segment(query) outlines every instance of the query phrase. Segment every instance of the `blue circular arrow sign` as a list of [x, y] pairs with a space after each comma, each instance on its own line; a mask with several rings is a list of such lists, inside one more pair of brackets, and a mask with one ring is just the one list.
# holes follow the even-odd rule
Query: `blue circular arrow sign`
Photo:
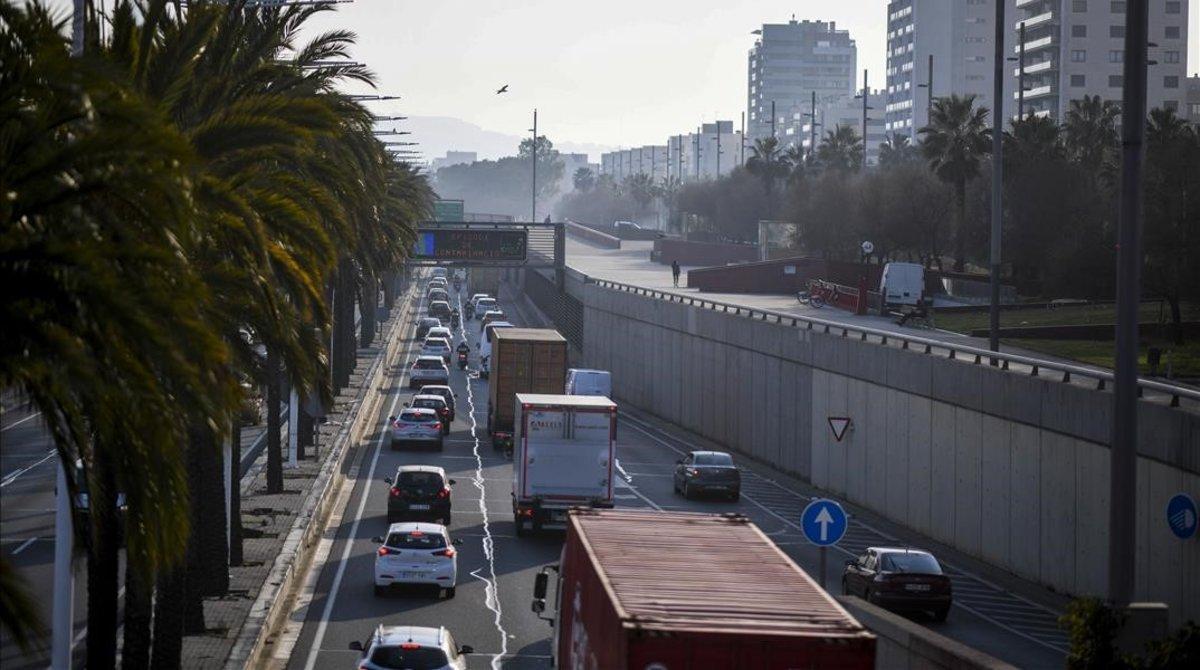
[[847, 516], [840, 504], [835, 501], [821, 498], [813, 500], [806, 506], [801, 515], [801, 524], [805, 537], [812, 543], [818, 546], [829, 546], [837, 544], [845, 534], [848, 524]]
[[1174, 535], [1180, 539], [1188, 539], [1194, 536], [1197, 530], [1197, 509], [1195, 501], [1188, 495], [1184, 493], [1178, 493], [1169, 500], [1166, 510], [1167, 522]]

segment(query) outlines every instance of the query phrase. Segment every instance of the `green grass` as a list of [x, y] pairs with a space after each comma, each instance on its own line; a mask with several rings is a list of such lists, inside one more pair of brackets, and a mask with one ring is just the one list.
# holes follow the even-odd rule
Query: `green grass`
[[[1000, 311], [1001, 327], [1095, 324], [1111, 324], [1116, 322], [1115, 305], [1074, 305], [1054, 308], [1032, 308]], [[1058, 357], [1109, 368], [1113, 368], [1115, 343], [1111, 340], [1079, 340], [1017, 339], [1005, 339], [1006, 344]], [[1158, 373], [1164, 375], [1169, 361], [1172, 377], [1193, 378], [1200, 377], [1200, 342], [1187, 341], [1181, 346], [1156, 338], [1144, 338], [1139, 347], [1139, 368], [1144, 375], [1149, 373], [1146, 357], [1149, 347], [1160, 347], [1164, 352]], [[973, 330], [987, 328], [989, 316], [986, 311], [965, 313], [938, 312], [934, 320], [938, 328], [968, 334]], [[1169, 322], [1169, 310], [1165, 304], [1143, 303], [1139, 310], [1141, 323]], [[1200, 304], [1185, 305], [1181, 308], [1183, 321], [1200, 320]]]

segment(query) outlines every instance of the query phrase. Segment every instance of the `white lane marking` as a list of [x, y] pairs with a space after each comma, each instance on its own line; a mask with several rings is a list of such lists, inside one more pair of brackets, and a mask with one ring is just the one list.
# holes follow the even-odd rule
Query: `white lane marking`
[[35, 542], [39, 538], [35, 536], [28, 539], [10, 553], [15, 556], [15, 555], [19, 554]]
[[58, 453], [55, 449], [51, 449], [39, 460], [31, 465], [18, 469], [5, 476], [0, 482], [0, 488], [6, 487], [19, 477], [27, 472], [32, 470], [53, 457]]
[[29, 416], [16, 421], [9, 425], [2, 428], [0, 428], [0, 432], [7, 431], [28, 421], [38, 416], [42, 413], [38, 411]]
[[[360, 524], [370, 492], [371, 485], [375, 479], [375, 472], [384, 441], [391, 435], [386, 421], [374, 448], [370, 464], [360, 499], [349, 534], [346, 539], [335, 575], [304, 666], [305, 670], [313, 670], [316, 664], [318, 654], [330, 620], [347, 564], [355, 542]], [[387, 414], [389, 416], [394, 415], [396, 408], [399, 404], [402, 393], [396, 392]], [[416, 323], [414, 319], [413, 330], [415, 335]], [[419, 304], [423, 304], [425, 298], [421, 298]]]
[[632, 482], [632, 478], [626, 471], [623, 467], [621, 463], [619, 458], [614, 458], [614, 463], [618, 471], [623, 478], [628, 482]]
[[[491, 667], [495, 670], [500, 670], [500, 663], [507, 653], [508, 635], [502, 623], [502, 607], [499, 599], [495, 563], [494, 539], [490, 529], [490, 519], [486, 499], [485, 481], [483, 473], [483, 458], [480, 452], [480, 443], [472, 383], [472, 379], [466, 379], [467, 401], [470, 409], [471, 425], [471, 436], [474, 442], [473, 451], [476, 461], [476, 467], [473, 479], [473, 483], [480, 493], [479, 510], [482, 515], [482, 526], [484, 535], [482, 544], [491, 577], [480, 576], [480, 569], [470, 572], [471, 576], [485, 583], [485, 604], [494, 614], [494, 624], [501, 641], [501, 652], [492, 656]], [[461, 315], [463, 307], [460, 293], [457, 303]], [[467, 341], [464, 334], [463, 341]]]
[[[961, 608], [990, 623], [1009, 632], [1057, 652], [1063, 653], [1065, 650], [1059, 646], [1034, 637], [981, 612], [977, 608], [963, 604], [960, 599], [953, 602], [953, 607]], [[675, 447], [638, 425], [641, 421], [625, 415], [626, 423], [653, 440], [683, 456], [685, 452]], [[803, 533], [802, 527], [772, 510], [760, 503], [751, 496], [743, 492], [742, 499], [747, 500], [761, 509], [768, 514]], [[855, 557], [854, 553], [838, 545], [833, 545], [833, 548], [848, 557]], [[992, 586], [987, 581], [960, 570], [966, 578], [973, 579]], [[1012, 594], [995, 587], [997, 591], [1004, 593], [1022, 601], [1030, 602], [1017, 594]], [[860, 522], [863, 526], [881, 535], [886, 535]]]

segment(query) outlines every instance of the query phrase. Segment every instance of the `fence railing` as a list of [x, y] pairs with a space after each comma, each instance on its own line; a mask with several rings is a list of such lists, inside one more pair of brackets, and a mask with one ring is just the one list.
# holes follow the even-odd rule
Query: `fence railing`
[[[610, 289], [741, 316], [752, 319], [848, 337], [855, 337], [863, 341], [936, 355], [978, 365], [986, 364], [1005, 370], [1037, 377], [1056, 376], [1064, 383], [1088, 382], [1098, 390], [1106, 390], [1114, 381], [1113, 373], [1106, 370], [1005, 352], [995, 352], [979, 347], [863, 326], [859, 326], [818, 318], [712, 300], [591, 277], [580, 273], [583, 282]], [[1200, 406], [1200, 390], [1152, 379], [1138, 378], [1138, 397], [1164, 396], [1172, 407], [1179, 407], [1183, 399]]]

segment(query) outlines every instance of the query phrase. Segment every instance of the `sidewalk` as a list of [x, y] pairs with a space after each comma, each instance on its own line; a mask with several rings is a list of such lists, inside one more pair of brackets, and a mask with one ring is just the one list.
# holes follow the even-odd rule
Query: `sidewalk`
[[[284, 454], [284, 491], [279, 494], [266, 494], [265, 448], [241, 482], [241, 501], [244, 559], [242, 565], [230, 567], [230, 591], [224, 596], [204, 599], [206, 630], [205, 634], [184, 636], [182, 659], [185, 668], [223, 668], [247, 626], [257, 599], [267, 582], [313, 487], [331, 454], [335, 454], [352, 437], [347, 429], [354, 419], [367, 391], [363, 386], [368, 372], [386, 349], [387, 336], [396, 320], [405, 318], [407, 307], [398, 302], [389, 320], [383, 324], [383, 334], [370, 348], [360, 348], [349, 386], [338, 394], [326, 423], [320, 425], [317, 447], [306, 447], [306, 456], [294, 469], [288, 469]], [[242, 435], [242, 453], [249, 449], [266, 429], [264, 425], [244, 428]]]

